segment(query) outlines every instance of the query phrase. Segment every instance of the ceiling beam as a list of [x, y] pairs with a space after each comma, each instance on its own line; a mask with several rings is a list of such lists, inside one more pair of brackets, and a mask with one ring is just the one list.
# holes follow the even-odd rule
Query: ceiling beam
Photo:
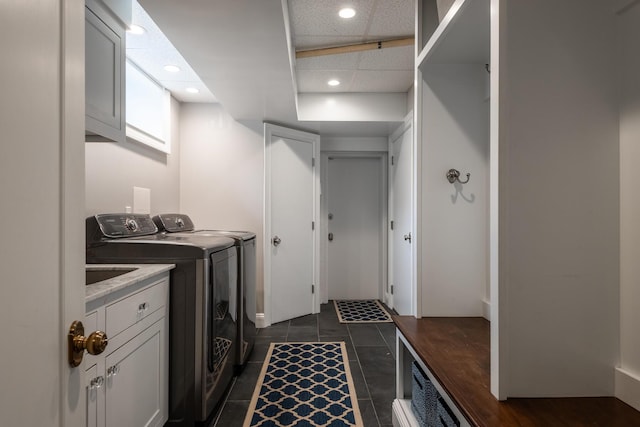
[[308, 58], [321, 56], [342, 54], [373, 50], [396, 47], [406, 46], [414, 44], [414, 37], [407, 38], [386, 40], [335, 47], [306, 50], [296, 51], [296, 59], [304, 58]]

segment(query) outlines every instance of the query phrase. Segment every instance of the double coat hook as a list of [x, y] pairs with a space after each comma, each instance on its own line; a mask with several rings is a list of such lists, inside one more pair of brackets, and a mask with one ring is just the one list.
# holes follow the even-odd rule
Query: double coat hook
[[467, 173], [466, 176], [467, 177], [466, 181], [461, 181], [459, 177], [460, 177], [460, 172], [455, 169], [451, 169], [447, 172], [446, 176], [449, 182], [452, 184], [456, 181], [460, 182], [458, 183], [464, 184], [468, 183], [470, 178], [470, 173]]

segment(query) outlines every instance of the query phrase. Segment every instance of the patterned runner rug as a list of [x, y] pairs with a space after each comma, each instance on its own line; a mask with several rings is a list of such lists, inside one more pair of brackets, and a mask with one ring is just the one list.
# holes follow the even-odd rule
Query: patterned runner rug
[[266, 426], [294, 426], [298, 427], [325, 426], [337, 427], [354, 426], [363, 426], [344, 342], [310, 342], [306, 343], [272, 343], [270, 347], [254, 392], [243, 427]]
[[379, 300], [334, 300], [334, 303], [339, 320], [342, 323], [377, 323], [392, 322], [392, 318], [382, 305]]

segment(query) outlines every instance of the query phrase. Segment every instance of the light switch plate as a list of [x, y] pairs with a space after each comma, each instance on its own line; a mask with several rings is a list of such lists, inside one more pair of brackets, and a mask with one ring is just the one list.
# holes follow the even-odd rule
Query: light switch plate
[[141, 187], [137, 187], [133, 186], [133, 212], [139, 214], [150, 214], [150, 189]]

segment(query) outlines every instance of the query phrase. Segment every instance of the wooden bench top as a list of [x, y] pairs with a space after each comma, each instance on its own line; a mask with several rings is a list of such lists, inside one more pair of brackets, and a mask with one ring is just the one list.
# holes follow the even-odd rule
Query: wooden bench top
[[564, 398], [511, 398], [505, 401], [499, 401], [490, 393], [490, 323], [483, 318], [427, 318], [417, 319], [412, 316], [393, 316], [394, 323], [470, 423], [474, 426], [490, 427], [501, 426], [533, 426], [556, 427], [600, 426], [604, 427], [625, 426], [640, 426], [640, 412], [614, 397]]

